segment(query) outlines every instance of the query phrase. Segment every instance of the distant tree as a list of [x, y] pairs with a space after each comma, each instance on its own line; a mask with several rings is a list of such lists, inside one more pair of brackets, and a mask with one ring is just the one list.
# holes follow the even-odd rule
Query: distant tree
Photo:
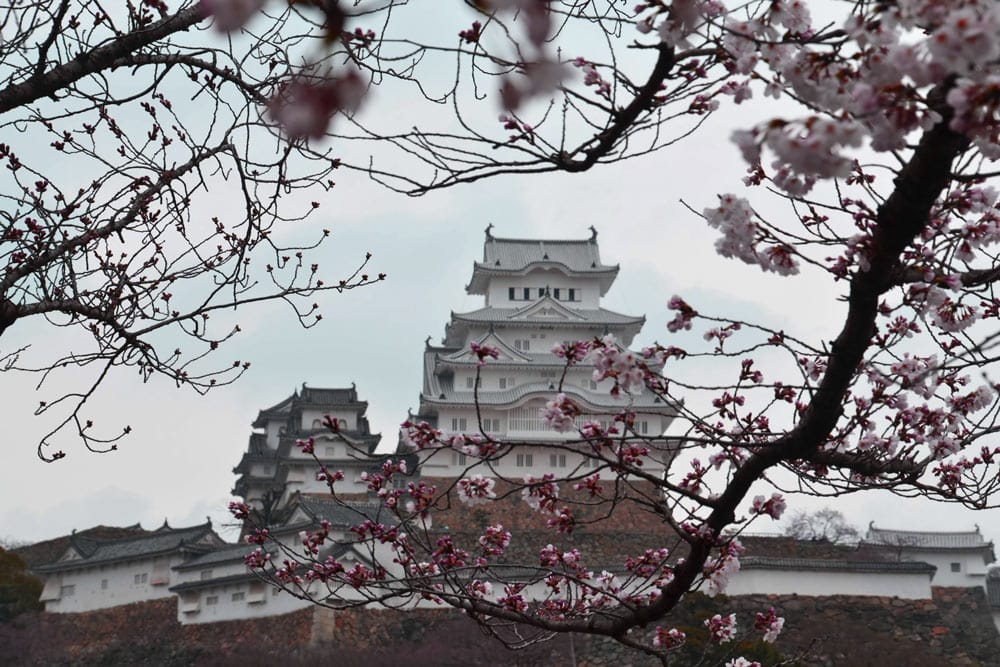
[[785, 534], [800, 540], [824, 541], [836, 544], [856, 541], [860, 536], [858, 529], [849, 524], [841, 512], [830, 508], [824, 508], [814, 512], [798, 511], [791, 516], [785, 529]]
[[0, 548], [11, 550], [32, 544], [30, 541], [14, 538], [9, 536], [0, 538]]
[[40, 610], [44, 607], [39, 600], [43, 587], [42, 581], [28, 572], [24, 560], [18, 555], [0, 547], [0, 622], [5, 622], [25, 612]]

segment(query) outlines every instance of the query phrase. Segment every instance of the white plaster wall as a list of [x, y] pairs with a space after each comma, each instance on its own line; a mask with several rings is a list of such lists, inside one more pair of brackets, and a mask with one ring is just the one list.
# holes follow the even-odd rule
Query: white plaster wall
[[[288, 499], [297, 491], [304, 493], [326, 493], [330, 490], [326, 482], [317, 480], [316, 476], [318, 469], [313, 461], [303, 461], [301, 465], [289, 466], [285, 495]], [[331, 465], [327, 467], [332, 471], [342, 470], [344, 474], [344, 479], [335, 483], [336, 491], [343, 493], [367, 493], [367, 485], [359, 479], [364, 465], [346, 461], [341, 465]]]
[[726, 595], [742, 595], [759, 594], [824, 596], [837, 595], [898, 597], [904, 599], [931, 599], [931, 582], [928, 574], [912, 573], [853, 572], [772, 570], [751, 569], [738, 572], [731, 580], [725, 591]]
[[282, 431], [285, 427], [285, 422], [280, 420], [272, 420], [267, 423], [265, 429], [267, 446], [271, 449], [277, 449], [279, 437]]
[[[494, 461], [491, 466], [476, 464], [472, 457], [466, 457], [464, 463], [457, 452], [446, 450], [435, 452], [422, 452], [421, 472], [424, 477], [442, 477], [447, 478], [479, 474], [490, 477], [498, 475], [520, 479], [527, 475], [539, 477], [547, 473], [553, 473], [557, 478], [573, 472], [585, 472], [596, 470], [596, 466], [588, 465], [577, 470], [578, 466], [584, 464], [585, 457], [565, 449], [541, 446], [518, 445], [515, 451], [498, 461]], [[661, 474], [665, 468], [664, 461], [670, 458], [668, 453], [655, 453], [644, 462], [643, 470], [651, 474]], [[606, 467], [599, 472], [602, 479], [613, 479], [617, 475]], [[528, 467], [526, 458], [521, 458], [523, 465], [517, 465], [517, 454], [532, 455], [532, 463]], [[561, 465], [562, 461], [561, 456], [565, 456], [565, 466]], [[557, 457], [553, 467], [552, 454]]]
[[[915, 562], [926, 562], [938, 568], [931, 583], [935, 586], [952, 587], [965, 587], [980, 586], [985, 588], [986, 566], [981, 555], [977, 553], [964, 553], [960, 551], [943, 551], [939, 552], [919, 550], [908, 551], [904, 549], [900, 552], [900, 560]], [[960, 572], [951, 572], [951, 565], [956, 562], [960, 564]]]
[[[75, 587], [73, 595], [63, 596], [58, 600], [47, 601], [45, 608], [47, 612], [62, 613], [81, 612], [173, 596], [169, 589], [173, 583], [174, 572], [168, 569], [168, 583], [160, 585], [150, 583], [153, 573], [153, 559], [148, 559], [101, 566], [93, 566], [81, 570], [49, 575], [58, 579], [60, 587], [71, 585]], [[146, 583], [135, 583], [134, 576], [147, 574]], [[175, 557], [170, 562], [170, 567], [179, 563], [181, 558]], [[107, 588], [102, 590], [102, 580], [108, 580]]]
[[[553, 269], [537, 269], [523, 276], [504, 277], [492, 279], [487, 292], [486, 306], [509, 308], [520, 308], [538, 299], [538, 288], [548, 287], [552, 289], [558, 288], [565, 290], [572, 288], [576, 290], [577, 301], [562, 301], [569, 307], [592, 309], [598, 307], [600, 297], [598, 280], [584, 277], [570, 277], [561, 271]], [[530, 288], [530, 300], [526, 301], [521, 298], [525, 287]], [[509, 298], [509, 287], [514, 287], [517, 299], [512, 302]], [[565, 300], [567, 294], [561, 294]]]
[[[196, 624], [272, 616], [288, 613], [311, 606], [310, 602], [302, 600], [268, 585], [264, 586], [263, 600], [259, 602], [250, 602], [246, 599], [250, 594], [251, 581], [222, 585], [208, 586], [197, 591], [187, 591], [184, 596], [198, 596], [198, 611], [183, 612], [184, 604], [178, 604], [178, 620], [183, 624]], [[211, 596], [217, 599], [216, 604], [210, 605], [206, 602]], [[243, 600], [233, 600], [233, 595], [243, 593]]]

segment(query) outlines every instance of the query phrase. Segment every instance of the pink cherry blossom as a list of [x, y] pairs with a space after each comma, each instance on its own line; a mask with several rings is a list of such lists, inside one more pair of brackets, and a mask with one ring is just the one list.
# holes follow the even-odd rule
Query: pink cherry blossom
[[495, 480], [477, 474], [470, 478], [466, 478], [460, 479], [457, 483], [457, 487], [459, 492], [458, 497], [464, 503], [470, 505], [476, 505], [486, 503], [491, 500], [497, 498], [494, 490], [495, 484]]
[[710, 618], [705, 620], [704, 624], [709, 630], [711, 640], [720, 644], [730, 642], [735, 638], [737, 629], [736, 618], [735, 614], [730, 614], [726, 616], [716, 614]]

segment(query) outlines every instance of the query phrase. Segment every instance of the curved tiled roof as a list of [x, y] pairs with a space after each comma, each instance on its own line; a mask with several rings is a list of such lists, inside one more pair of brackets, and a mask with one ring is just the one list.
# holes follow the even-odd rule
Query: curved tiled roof
[[992, 548], [992, 543], [986, 541], [978, 529], [974, 531], [941, 532], [896, 530], [878, 528], [871, 524], [864, 543], [897, 547], [933, 549], [969, 549]]
[[293, 392], [290, 396], [276, 404], [259, 412], [257, 417], [252, 424], [256, 428], [266, 427], [268, 421], [287, 417], [293, 408], [304, 405], [315, 406], [349, 406], [356, 407], [363, 413], [367, 407], [367, 402], [358, 400], [356, 388], [354, 385], [344, 388], [328, 388], [310, 387], [303, 383], [301, 390]]
[[811, 558], [790, 558], [755, 556], [745, 556], [740, 558], [740, 566], [741, 570], [758, 569], [776, 569], [800, 571], [805, 570], [855, 572], [879, 572], [892, 574], [925, 573], [932, 576], [938, 569], [934, 566], [923, 562], [858, 560]]
[[186, 570], [195, 569], [209, 565], [231, 562], [242, 561], [246, 555], [256, 550], [258, 545], [254, 545], [243, 543], [237, 544], [229, 544], [221, 548], [205, 553], [178, 565], [173, 568], [175, 570]]
[[569, 319], [556, 319], [539, 316], [515, 319], [523, 309], [491, 307], [486, 307], [463, 313], [451, 313], [452, 321], [463, 321], [479, 323], [499, 323], [535, 325], [540, 323], [564, 325], [573, 328], [586, 327], [590, 328], [608, 325], [642, 325], [645, 321], [645, 316], [631, 316], [619, 313], [605, 308], [589, 309], [576, 309], [567, 307], [576, 317]]
[[[645, 409], [661, 412], [671, 408], [652, 392], [645, 392], [631, 397], [631, 401], [612, 399], [607, 392], [593, 392], [574, 386], [563, 386], [563, 393], [576, 398], [591, 406], [600, 409], [621, 409], [627, 407], [639, 410]], [[535, 395], [542, 395], [550, 397], [555, 389], [550, 383], [542, 382], [520, 384], [511, 389], [491, 391], [482, 389], [478, 393], [479, 405], [484, 406], [510, 406], [528, 397]], [[475, 406], [472, 392], [453, 393], [450, 386], [446, 387], [439, 381], [438, 386], [441, 390], [439, 394], [421, 396], [421, 412], [425, 404]]]
[[83, 558], [51, 563], [37, 568], [41, 572], [45, 572], [86, 567], [96, 564], [144, 558], [174, 552], [181, 549], [210, 550], [213, 546], [194, 544], [209, 535], [216, 546], [225, 544], [214, 532], [210, 521], [203, 524], [187, 528], [175, 529], [166, 526], [144, 535], [116, 540], [101, 541], [89, 540], [71, 540], [72, 546]]
[[482, 261], [474, 264], [473, 277], [466, 289], [471, 293], [484, 293], [490, 275], [524, 272], [532, 268], [550, 267], [560, 269], [566, 273], [602, 277], [602, 293], [607, 291], [620, 268], [616, 265], [604, 265], [600, 259], [596, 229], [590, 238], [579, 240], [523, 239], [494, 237], [487, 228]]
[[327, 497], [303, 495], [298, 499], [299, 506], [312, 518], [317, 521], [326, 520], [336, 526], [350, 526], [362, 523], [367, 519], [380, 522], [387, 525], [395, 525], [399, 521], [380, 502], [351, 502], [337, 501]]
[[10, 551], [22, 557], [29, 568], [33, 568], [53, 562], [65, 554], [68, 547], [73, 543], [79, 544], [88, 540], [95, 546], [108, 541], [144, 535], [149, 532], [137, 524], [125, 527], [117, 527], [100, 525], [63, 536], [12, 549]]
[[484, 243], [483, 258], [482, 264], [488, 267], [510, 270], [520, 270], [533, 263], [548, 262], [561, 264], [573, 271], [588, 272], [616, 270], [617, 266], [605, 265], [601, 263], [595, 232], [590, 238], [578, 240], [558, 240], [503, 238], [496, 237], [489, 233]]

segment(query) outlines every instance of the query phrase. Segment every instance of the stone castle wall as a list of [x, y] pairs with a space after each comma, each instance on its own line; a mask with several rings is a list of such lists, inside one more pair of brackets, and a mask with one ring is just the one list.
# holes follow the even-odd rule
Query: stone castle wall
[[[78, 614], [32, 614], [0, 627], [0, 665], [109, 665], [132, 664], [169, 665], [294, 665], [335, 664], [341, 667], [413, 664], [464, 667], [487, 664], [533, 666], [619, 667], [660, 663], [612, 641], [580, 635], [558, 636], [515, 652], [505, 649], [463, 614], [449, 610], [390, 611], [308, 609], [282, 616], [253, 620], [182, 626], [176, 620], [175, 600], [161, 600]], [[709, 650], [713, 661], [736, 653], [754, 657], [767, 665], [791, 658], [804, 667], [922, 665], [992, 666], [1000, 664], [1000, 642], [982, 589], [935, 589], [934, 599], [914, 601], [880, 597], [752, 596], [710, 599], [696, 594], [689, 597], [683, 614], [663, 624], [684, 629], [689, 634], [689, 652], [670, 662], [672, 666], [685, 667], [705, 646], [702, 620], [715, 613], [736, 613], [740, 627], [750, 629], [754, 613], [773, 607], [786, 618], [785, 630], [775, 645], [765, 644], [752, 631], [738, 643]]]

